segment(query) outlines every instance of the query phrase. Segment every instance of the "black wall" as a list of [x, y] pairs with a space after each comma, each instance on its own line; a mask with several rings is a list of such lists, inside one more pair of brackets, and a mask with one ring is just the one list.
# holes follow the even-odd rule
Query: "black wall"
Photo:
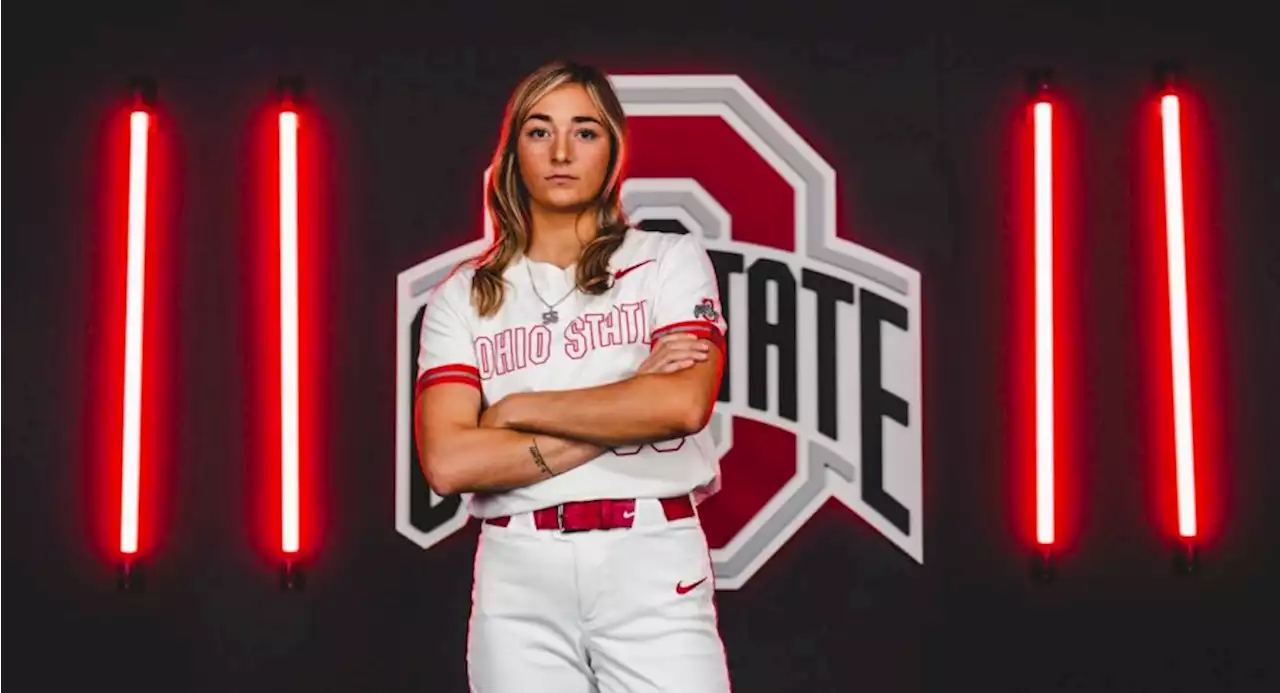
[[[1270, 399], [1280, 385], [1279, 246], [1270, 216], [1280, 185], [1273, 27], [1223, 4], [1012, 3], [975, 10], [958, 3], [857, 3], [816, 13], [789, 2], [711, 12], [687, 3], [326, 6], [134, 2], [10, 9], [10, 52], [4, 95], [5, 564], [11, 682], [25, 690], [461, 690], [474, 532], [465, 532], [424, 553], [393, 530], [395, 273], [471, 237], [479, 221], [480, 180], [508, 91], [523, 74], [550, 57], [574, 56], [615, 72], [708, 72], [741, 74], [836, 167], [853, 238], [923, 272], [926, 563], [917, 564], [842, 510], [828, 506], [743, 589], [718, 596], [738, 691], [942, 690], [971, 684], [983, 690], [1267, 690], [1280, 678], [1274, 659], [1278, 419]], [[1169, 566], [1168, 487], [1157, 487], [1164, 459], [1153, 440], [1146, 270], [1140, 112], [1151, 96], [1150, 66], [1167, 57], [1182, 59], [1198, 103], [1204, 194], [1200, 294], [1217, 327], [1202, 338], [1213, 391], [1203, 399], [1214, 454], [1202, 459], [1206, 501], [1202, 573], [1178, 577]], [[323, 310], [311, 335], [316, 410], [315, 544], [304, 592], [283, 594], [276, 582], [262, 418], [271, 416], [254, 389], [261, 296], [255, 268], [262, 248], [263, 117], [280, 74], [303, 75], [318, 126], [314, 213], [322, 232], [312, 257], [324, 271], [312, 294]], [[142, 593], [116, 593], [103, 465], [104, 376], [118, 331], [109, 324], [112, 217], [113, 140], [128, 77], [147, 73], [159, 82], [169, 206], [157, 217], [159, 343], [165, 345], [156, 448], [164, 459]], [[1015, 140], [1027, 68], [1053, 67], [1066, 105], [1073, 207], [1067, 248], [1078, 281], [1068, 285], [1072, 456], [1063, 463], [1063, 556], [1053, 585], [1030, 581], [1026, 464], [1016, 442], [1024, 422], [1012, 309], [1030, 287], [1017, 279]]]

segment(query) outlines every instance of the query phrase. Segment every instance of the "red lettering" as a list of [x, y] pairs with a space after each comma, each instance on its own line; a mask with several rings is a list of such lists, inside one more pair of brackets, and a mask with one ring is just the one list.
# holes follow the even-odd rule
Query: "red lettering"
[[626, 320], [617, 308], [605, 315], [603, 321], [600, 325], [599, 339], [598, 343], [600, 347], [605, 347], [617, 345], [622, 345], [626, 343], [623, 339], [623, 328]]
[[489, 337], [477, 337], [474, 342], [475, 353], [479, 372], [482, 380], [487, 380], [493, 377], [494, 373], [494, 349], [492, 341]]
[[501, 376], [526, 368], [531, 364], [538, 365], [546, 363], [550, 356], [553, 334], [545, 325], [536, 325], [507, 328], [491, 336], [478, 337], [475, 341], [477, 360], [482, 379], [486, 380], [496, 375]]
[[[595, 349], [641, 343], [648, 344], [648, 328], [645, 312], [645, 305], [642, 301], [614, 306], [606, 313], [585, 313], [568, 322], [563, 330], [564, 352], [570, 359], [579, 360]], [[475, 347], [478, 366], [483, 380], [512, 373], [532, 366], [543, 365], [549, 361], [555, 338], [550, 328], [542, 323], [528, 326], [509, 327], [489, 336], [475, 338]]]
[[528, 341], [530, 345], [528, 354], [530, 361], [536, 365], [543, 365], [548, 359], [551, 352], [551, 345], [553, 336], [549, 328], [544, 325], [535, 325], [530, 331], [529, 339]]
[[643, 301], [642, 302], [623, 304], [618, 308], [626, 318], [621, 321], [625, 327], [625, 337], [626, 343], [635, 343], [639, 341], [645, 344], [649, 344], [649, 332], [646, 328], [645, 305]]
[[494, 343], [497, 367], [496, 369], [497, 375], [503, 375], [514, 370], [513, 362], [514, 358], [512, 344], [511, 330], [507, 329], [497, 333], [494, 337]]
[[584, 324], [581, 318], [575, 318], [565, 327], [565, 351], [566, 355], [575, 360], [580, 359], [588, 352], [588, 339], [584, 333]]
[[685, 442], [685, 436], [676, 440], [656, 441], [649, 444], [651, 448], [660, 453], [667, 453], [674, 452], [682, 448]]
[[587, 333], [590, 340], [592, 349], [597, 349], [605, 346], [601, 340], [601, 325], [605, 318], [605, 314], [599, 313], [587, 313], [582, 316], [588, 327]]
[[527, 328], [521, 325], [520, 327], [512, 328], [513, 344], [516, 363], [515, 369], [524, 369], [528, 364], [526, 348], [527, 340]]
[[644, 445], [637, 445], [614, 448], [610, 448], [612, 453], [617, 456], [632, 456], [638, 454], [646, 447], [658, 453], [669, 453], [679, 451], [683, 446], [686, 440], [685, 436], [678, 439], [663, 441], [657, 441]]

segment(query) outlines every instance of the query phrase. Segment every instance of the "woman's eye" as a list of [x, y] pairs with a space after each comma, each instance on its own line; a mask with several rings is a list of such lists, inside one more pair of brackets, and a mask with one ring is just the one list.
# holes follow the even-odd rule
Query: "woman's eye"
[[536, 139], [544, 137], [548, 134], [546, 130], [541, 128], [535, 128], [528, 131], [528, 136]]
[[599, 134], [593, 130], [579, 130], [579, 136], [587, 140], [593, 140], [599, 137]]

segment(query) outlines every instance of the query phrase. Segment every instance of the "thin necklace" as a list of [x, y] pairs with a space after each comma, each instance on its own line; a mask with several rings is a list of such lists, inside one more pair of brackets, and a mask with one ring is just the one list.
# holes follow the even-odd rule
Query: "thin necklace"
[[541, 315], [542, 321], [544, 325], [557, 323], [559, 318], [558, 312], [555, 308], [578, 290], [576, 285], [563, 297], [553, 304], [546, 301], [541, 295], [536, 286], [532, 273], [529, 261], [525, 258], [526, 269], [529, 276], [530, 284], [536, 297], [549, 309]]

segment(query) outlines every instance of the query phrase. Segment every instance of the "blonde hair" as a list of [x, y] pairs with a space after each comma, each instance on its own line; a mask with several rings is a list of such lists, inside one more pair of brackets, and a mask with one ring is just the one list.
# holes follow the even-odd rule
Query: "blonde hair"
[[491, 316], [501, 308], [505, 297], [504, 272], [517, 255], [527, 249], [530, 238], [529, 194], [522, 180], [517, 159], [517, 142], [522, 125], [534, 105], [545, 95], [564, 84], [581, 84], [603, 116], [611, 145], [608, 168], [603, 185], [596, 199], [597, 215], [597, 234], [584, 248], [578, 262], [576, 280], [579, 290], [596, 296], [611, 288], [608, 265], [612, 255], [622, 243], [629, 225], [622, 208], [620, 191], [626, 139], [626, 120], [622, 106], [607, 76], [597, 68], [565, 61], [555, 61], [537, 69], [518, 84], [508, 102], [498, 146], [494, 155], [486, 196], [496, 239], [484, 253], [466, 263], [475, 268], [471, 290], [472, 303], [481, 316]]

